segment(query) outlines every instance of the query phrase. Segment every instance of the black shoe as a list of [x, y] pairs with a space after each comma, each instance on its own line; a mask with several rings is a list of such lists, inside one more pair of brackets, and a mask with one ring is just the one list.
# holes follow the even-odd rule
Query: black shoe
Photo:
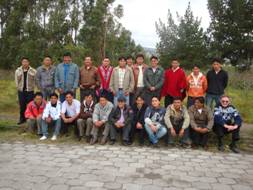
[[240, 151], [236, 145], [234, 145], [230, 144], [229, 147], [231, 151], [238, 154], [239, 152], [240, 154]]
[[114, 145], [116, 141], [115, 140], [111, 140], [109, 144], [110, 145]]
[[225, 145], [220, 145], [219, 144], [218, 149], [220, 152], [224, 152], [225, 151], [224, 146]]
[[132, 143], [126, 140], [124, 140], [122, 144], [125, 146], [130, 146], [131, 144]]
[[26, 122], [25, 120], [21, 120], [16, 124], [19, 125], [20, 125]]
[[153, 146], [151, 147], [156, 148], [160, 148], [160, 146], [156, 143], [151, 145]]
[[82, 136], [78, 136], [78, 141], [81, 141], [82, 140]]

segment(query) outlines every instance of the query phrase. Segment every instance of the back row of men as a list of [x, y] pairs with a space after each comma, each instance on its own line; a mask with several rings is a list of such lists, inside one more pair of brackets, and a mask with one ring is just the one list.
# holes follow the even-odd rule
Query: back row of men
[[[20, 107], [20, 124], [28, 120], [29, 127], [38, 126], [38, 133], [43, 135], [41, 139], [42, 140], [47, 138], [47, 124], [53, 122], [57, 126], [53, 138], [54, 141], [58, 135], [61, 122], [54, 120], [52, 115], [59, 115], [62, 121], [62, 129], [67, 134], [68, 124], [77, 124], [76, 133], [80, 140], [84, 133], [83, 130], [86, 126], [86, 135], [91, 144], [97, 143], [98, 129], [104, 125], [103, 137], [100, 143], [105, 144], [110, 131], [111, 145], [115, 142], [116, 129], [123, 129], [123, 141], [125, 145], [131, 144], [131, 139], [137, 129], [142, 129], [140, 133], [140, 144], [142, 144], [144, 132], [147, 132], [150, 142], [156, 146], [159, 138], [167, 134], [166, 143], [170, 145], [173, 144], [172, 138], [178, 134], [182, 138], [180, 142], [185, 146], [190, 145], [189, 136], [192, 137], [193, 145], [201, 145], [206, 148], [207, 136], [214, 124], [214, 130], [218, 136], [218, 147], [222, 152], [224, 148], [222, 140], [225, 133], [232, 132], [232, 142], [230, 145], [231, 150], [235, 152], [239, 152], [235, 142], [239, 140], [239, 130], [242, 122], [238, 112], [230, 103], [229, 97], [223, 96], [228, 80], [227, 72], [223, 70], [219, 59], [214, 59], [212, 63], [213, 68], [209, 71], [206, 76], [200, 72], [200, 68], [195, 65], [191, 74], [186, 77], [185, 72], [180, 68], [178, 59], [173, 59], [171, 63], [171, 67], [164, 72], [163, 68], [158, 65], [158, 59], [155, 55], [150, 58], [150, 66], [145, 65], [143, 54], [137, 54], [134, 65], [132, 56], [127, 58], [121, 57], [118, 59], [119, 65], [114, 68], [110, 65], [110, 61], [108, 57], [104, 58], [101, 66], [97, 68], [92, 65], [91, 57], [88, 56], [84, 58], [84, 65], [79, 69], [77, 65], [71, 62], [71, 53], [66, 53], [63, 57], [63, 63], [58, 64], [56, 67], [52, 65], [52, 60], [50, 56], [46, 56], [43, 61], [43, 65], [36, 70], [31, 67], [28, 58], [22, 58], [21, 63], [23, 64], [15, 71], [15, 79], [18, 92]], [[142, 111], [143, 115], [142, 122], [133, 123], [131, 118], [136, 116], [141, 117], [138, 101], [142, 101], [146, 108]], [[46, 99], [50, 99], [47, 109], [43, 100], [39, 101], [40, 105], [36, 104], [36, 96]], [[214, 122], [210, 108], [214, 100], [216, 104]], [[81, 103], [75, 99], [76, 89], [80, 86], [80, 99]], [[182, 100], [188, 95], [187, 105], [189, 112], [182, 104]], [[160, 103], [160, 97], [165, 97], [165, 108], [161, 108]], [[37, 112], [39, 120], [36, 121], [37, 116], [30, 118], [32, 110]], [[36, 84], [41, 93], [36, 94], [34, 99], [34, 90]], [[58, 103], [58, 96], [54, 93], [57, 89], [60, 95], [60, 100]], [[195, 111], [189, 119], [189, 113], [191, 109]], [[206, 101], [207, 108], [204, 104], [204, 96], [206, 96]], [[95, 107], [94, 113], [92, 107], [99, 100]], [[93, 103], [90, 105], [86, 105], [87, 102]], [[60, 109], [56, 108], [59, 103]], [[195, 121], [197, 116], [199, 121]], [[189, 125], [192, 130], [188, 130]], [[104, 106], [101, 102], [105, 101]], [[56, 98], [55, 102], [51, 101]], [[126, 113], [122, 110], [126, 109]], [[56, 110], [60, 110], [59, 114]], [[167, 109], [165, 116], [165, 109]]]

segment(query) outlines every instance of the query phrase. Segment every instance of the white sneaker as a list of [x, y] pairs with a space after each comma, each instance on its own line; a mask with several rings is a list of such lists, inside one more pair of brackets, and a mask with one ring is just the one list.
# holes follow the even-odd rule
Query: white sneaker
[[43, 136], [39, 139], [42, 140], [46, 140], [48, 138], [45, 136]]
[[57, 140], [57, 136], [55, 135], [53, 135], [51, 139], [53, 141]]

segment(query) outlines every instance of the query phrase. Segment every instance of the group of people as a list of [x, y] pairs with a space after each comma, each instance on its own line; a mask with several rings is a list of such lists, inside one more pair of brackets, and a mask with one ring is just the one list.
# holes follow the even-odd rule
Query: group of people
[[[230, 99], [224, 92], [228, 82], [228, 74], [222, 67], [220, 59], [215, 58], [212, 62], [212, 69], [208, 71], [206, 76], [201, 72], [199, 65], [194, 65], [191, 73], [188, 77], [180, 66], [178, 59], [172, 59], [170, 68], [165, 70], [160, 66], [156, 56], [150, 57], [150, 66], [144, 64], [144, 54], [138, 54], [135, 59], [130, 56], [126, 58], [122, 56], [118, 60], [118, 66], [114, 68], [110, 65], [110, 59], [106, 56], [99, 67], [95, 67], [90, 56], [85, 57], [81, 69], [72, 60], [71, 53], [64, 53], [63, 62], [54, 67], [51, 56], [45, 56], [42, 65], [35, 70], [30, 65], [29, 59], [25, 57], [21, 59], [21, 66], [14, 72], [20, 107], [20, 117], [19, 124], [27, 122], [29, 131], [36, 131], [42, 141], [48, 139], [48, 126], [54, 128], [51, 140], [56, 140], [60, 132], [68, 136], [69, 126], [74, 126], [74, 132], [79, 140], [85, 139], [88, 143], [93, 144], [97, 143], [104, 144], [108, 141], [112, 145], [116, 143], [118, 133], [122, 133], [122, 143], [127, 146], [132, 144], [137, 133], [139, 144], [143, 147], [146, 135], [151, 146], [158, 147], [158, 141], [163, 137], [167, 146], [175, 146], [175, 141], [178, 137], [180, 145], [187, 148], [191, 146], [195, 148], [200, 146], [207, 150], [208, 147], [208, 136], [213, 130], [217, 136], [219, 150], [224, 151], [223, 136], [232, 132], [232, 141], [229, 147], [234, 153], [240, 153], [237, 145], [242, 120], [239, 113], [231, 103]], [[76, 91], [80, 87], [80, 102], [76, 97]], [[187, 95], [187, 107], [182, 103]], [[161, 105], [161, 100], [164, 96], [164, 106]], [[35, 86], [40, 90], [34, 94]], [[214, 101], [216, 107], [212, 107]]]

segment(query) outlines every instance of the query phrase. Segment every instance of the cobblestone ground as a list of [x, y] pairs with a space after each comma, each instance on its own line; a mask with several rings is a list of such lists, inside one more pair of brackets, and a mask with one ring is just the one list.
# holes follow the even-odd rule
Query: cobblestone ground
[[16, 189], [20, 190], [31, 189], [39, 190], [41, 189], [60, 190], [71, 189], [69, 190], [102, 189], [152, 190], [187, 189], [212, 189], [219, 190], [236, 189], [240, 190], [253, 189], [253, 155], [243, 155], [214, 153], [196, 150], [170, 149], [157, 149], [132, 147], [114, 146], [65, 145], [45, 144], [4, 143], [0, 145], [0, 189]]

